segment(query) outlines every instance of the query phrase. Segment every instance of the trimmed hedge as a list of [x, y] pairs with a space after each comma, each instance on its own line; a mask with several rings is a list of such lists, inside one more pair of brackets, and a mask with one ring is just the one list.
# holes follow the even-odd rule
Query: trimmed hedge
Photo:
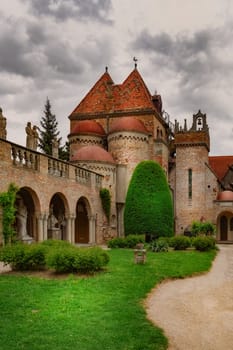
[[109, 256], [106, 251], [99, 247], [82, 248], [78, 248], [66, 241], [49, 240], [39, 243], [34, 243], [29, 245], [20, 243], [3, 247], [0, 251], [0, 261], [2, 261], [6, 264], [10, 264], [13, 270], [21, 271], [30, 270], [42, 270], [50, 268], [55, 270], [57, 272], [75, 272], [88, 273], [101, 270], [103, 268], [109, 263]]
[[0, 260], [6, 264], [10, 264], [12, 269], [18, 271], [35, 270], [39, 271], [40, 270], [44, 270], [46, 267], [46, 262], [45, 258], [47, 249], [40, 244], [29, 244], [31, 245], [20, 243], [16, 243], [16, 244], [4, 246], [0, 252]]
[[159, 164], [153, 161], [143, 161], [137, 165], [131, 179], [128, 189], [126, 200], [124, 215], [124, 219], [125, 235], [133, 234], [142, 234], [151, 235], [155, 238], [162, 236], [173, 236], [173, 207], [171, 194], [164, 171]]
[[54, 250], [51, 250], [47, 256], [46, 262], [48, 267], [53, 269], [57, 272], [61, 273], [70, 272], [88, 273], [101, 270], [109, 261], [109, 256], [106, 251], [98, 247], [88, 248], [78, 248], [74, 247], [72, 248], [67, 248]]
[[170, 239], [170, 246], [174, 248], [174, 250], [185, 250], [191, 246], [191, 239], [188, 237], [183, 235], [179, 235], [174, 237]]
[[109, 248], [134, 248], [137, 244], [141, 243], [145, 243], [145, 240], [144, 235], [129, 235], [126, 237], [117, 237], [110, 240], [109, 240], [107, 244]]
[[203, 251], [207, 251], [212, 249], [216, 249], [216, 241], [213, 237], [207, 236], [198, 236], [194, 238], [193, 237], [192, 243], [196, 250]]

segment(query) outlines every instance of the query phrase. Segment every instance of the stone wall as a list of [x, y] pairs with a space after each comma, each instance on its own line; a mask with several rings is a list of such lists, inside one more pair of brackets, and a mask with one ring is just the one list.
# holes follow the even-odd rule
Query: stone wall
[[[102, 229], [103, 221], [103, 212], [99, 194], [99, 190], [102, 184], [102, 176], [94, 172], [83, 169], [47, 156], [34, 151], [29, 151], [25, 148], [6, 141], [0, 140], [0, 192], [7, 191], [8, 187], [11, 182], [17, 185], [21, 189], [25, 189], [30, 195], [34, 204], [37, 223], [36, 229], [40, 231], [37, 235], [40, 239], [44, 239], [41, 236], [43, 230], [44, 218], [48, 217], [50, 201], [55, 194], [59, 194], [63, 200], [65, 208], [65, 214], [68, 221], [74, 220], [76, 216], [76, 207], [78, 200], [82, 197], [86, 199], [90, 206], [90, 216], [98, 218], [95, 224], [95, 243], [103, 243]], [[75, 239], [70, 237], [71, 240]]]
[[[176, 190], [175, 196], [176, 206], [176, 232], [179, 233], [183, 232], [185, 228], [195, 220], [199, 220], [205, 215], [206, 203], [206, 164], [208, 160], [208, 152], [205, 147], [196, 145], [195, 147], [176, 147], [176, 182], [175, 186]], [[191, 196], [189, 193], [189, 168], [192, 172], [192, 191]]]

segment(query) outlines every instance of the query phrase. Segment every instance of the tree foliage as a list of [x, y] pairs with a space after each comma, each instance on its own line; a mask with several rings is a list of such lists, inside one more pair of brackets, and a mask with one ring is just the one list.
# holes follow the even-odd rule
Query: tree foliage
[[56, 139], [59, 143], [61, 140], [61, 138], [57, 138], [60, 132], [57, 130], [58, 124], [56, 117], [51, 111], [51, 105], [49, 100], [48, 97], [45, 104], [44, 115], [40, 121], [41, 128], [39, 130], [40, 134], [39, 141], [39, 146], [40, 148], [45, 154], [52, 155], [52, 141]]
[[173, 236], [173, 207], [171, 194], [164, 171], [159, 164], [153, 161], [143, 161], [137, 165], [131, 179], [128, 189], [125, 206], [124, 219], [125, 235], [134, 234], [144, 234], [151, 235], [155, 238], [162, 236]]
[[3, 231], [4, 243], [6, 244], [10, 242], [15, 235], [15, 231], [13, 226], [15, 219], [15, 212], [16, 210], [14, 204], [15, 204], [16, 196], [18, 189], [13, 183], [11, 183], [8, 188], [8, 190], [9, 191], [0, 193], [0, 204], [2, 208], [3, 212]]

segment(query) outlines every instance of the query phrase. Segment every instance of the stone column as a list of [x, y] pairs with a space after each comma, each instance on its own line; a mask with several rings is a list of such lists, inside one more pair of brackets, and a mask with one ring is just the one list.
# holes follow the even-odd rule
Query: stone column
[[44, 236], [43, 233], [43, 216], [44, 215], [40, 214], [37, 219], [38, 225], [38, 240], [39, 242], [43, 241]]
[[95, 244], [96, 242], [96, 217], [93, 215], [89, 216], [88, 215], [89, 223], [89, 243], [91, 244]]
[[71, 215], [71, 243], [75, 243], [75, 215]]
[[71, 216], [68, 216], [67, 220], [66, 218], [66, 235], [67, 239], [71, 244], [72, 242], [72, 223], [71, 225], [72, 220]]
[[47, 240], [48, 238], [48, 214], [46, 214], [48, 213], [44, 214], [43, 219], [43, 236], [44, 240]]

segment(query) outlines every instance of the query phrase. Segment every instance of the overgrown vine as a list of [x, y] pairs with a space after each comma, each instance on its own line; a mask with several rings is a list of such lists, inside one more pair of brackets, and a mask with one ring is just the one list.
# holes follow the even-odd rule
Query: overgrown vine
[[3, 226], [3, 233], [4, 243], [7, 244], [11, 242], [16, 233], [13, 226], [15, 219], [15, 212], [16, 210], [14, 204], [15, 204], [16, 196], [18, 189], [16, 185], [12, 183], [8, 186], [8, 190], [9, 191], [0, 193], [0, 205], [2, 208], [3, 214], [3, 218], [2, 222]]
[[110, 218], [111, 204], [111, 197], [109, 189], [103, 188], [101, 189], [100, 190], [100, 196], [102, 204], [103, 209], [109, 223]]

